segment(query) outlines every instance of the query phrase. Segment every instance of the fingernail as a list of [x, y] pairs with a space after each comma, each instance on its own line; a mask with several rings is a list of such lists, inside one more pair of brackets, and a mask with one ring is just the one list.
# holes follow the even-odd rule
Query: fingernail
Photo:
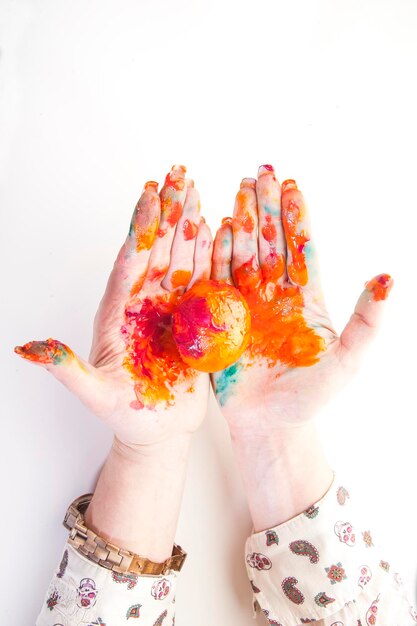
[[256, 186], [256, 179], [250, 178], [243, 178], [240, 184], [240, 188], [248, 187], [253, 188], [257, 187]]
[[369, 281], [365, 283], [365, 287], [368, 291], [372, 293], [373, 299], [376, 301], [385, 300], [388, 296], [393, 286], [393, 281], [392, 277], [388, 274], [380, 274]]
[[232, 218], [230, 217], [224, 217], [222, 220], [221, 225], [232, 225]]
[[154, 181], [147, 181], [144, 186], [144, 189], [153, 188], [157, 190], [158, 188], [158, 182]]
[[188, 179], [185, 179], [185, 182], [187, 186], [193, 188], [195, 187], [194, 180], [190, 178], [186, 178]]
[[261, 165], [258, 170], [258, 177], [259, 177], [265, 174], [275, 174], [275, 171], [272, 165], [266, 164], [262, 165]]
[[205, 224], [206, 222], [205, 218], [202, 216], [200, 216], [200, 222]]
[[297, 190], [298, 188], [295, 180], [291, 179], [286, 179], [288, 180], [283, 181], [281, 185], [282, 192], [283, 191], [285, 191], [289, 189], [293, 189]]
[[172, 166], [171, 171], [171, 172], [175, 172], [177, 171], [182, 174], [185, 174], [186, 172], [187, 171], [185, 166], [180, 164], [176, 164]]

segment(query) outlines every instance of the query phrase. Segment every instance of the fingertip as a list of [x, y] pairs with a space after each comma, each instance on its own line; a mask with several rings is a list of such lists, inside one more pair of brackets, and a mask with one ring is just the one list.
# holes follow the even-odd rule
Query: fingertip
[[255, 189], [256, 185], [256, 179], [252, 178], [243, 178], [240, 184], [240, 188], [250, 188]]
[[155, 191], [157, 194], [159, 184], [157, 181], [149, 180], [151, 181], [147, 181], [144, 186], [144, 190], [146, 190]]
[[296, 181], [293, 179], [288, 179], [284, 181], [283, 181], [281, 185], [281, 187], [282, 193], [286, 191], [291, 189], [298, 190], [298, 187]]
[[269, 164], [263, 164], [265, 165], [261, 165], [258, 169], [258, 178], [264, 175], [269, 174], [275, 175], [275, 171], [273, 166]]
[[394, 284], [393, 278], [388, 274], [384, 273], [378, 275], [374, 277], [369, 281], [365, 282], [365, 287], [368, 292], [370, 292], [374, 301], [379, 301], [387, 299], [389, 295]]
[[70, 348], [64, 344], [56, 340], [50, 338], [43, 341], [31, 341], [21, 346], [16, 346], [14, 350], [16, 354], [28, 360], [39, 363], [46, 364], [52, 364], [57, 365], [69, 357], [74, 355]]

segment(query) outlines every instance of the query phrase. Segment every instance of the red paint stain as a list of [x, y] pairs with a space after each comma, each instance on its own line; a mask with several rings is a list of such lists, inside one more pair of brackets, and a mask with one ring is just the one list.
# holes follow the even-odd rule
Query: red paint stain
[[174, 388], [176, 384], [188, 382], [188, 387], [193, 384], [196, 373], [187, 365], [181, 359], [172, 334], [172, 314], [175, 307], [176, 294], [167, 294], [152, 299], [146, 298], [140, 301], [134, 301], [125, 308], [125, 323], [121, 330], [126, 346], [126, 355], [124, 361], [124, 366], [130, 373], [134, 382], [134, 387], [137, 401], [134, 408], [140, 409], [142, 405], [149, 409], [153, 409], [161, 403], [171, 406], [174, 402]]
[[190, 240], [195, 238], [197, 234], [198, 230], [198, 226], [194, 223], [190, 221], [188, 219], [184, 221], [183, 227], [184, 239], [186, 240]]
[[369, 281], [365, 285], [366, 289], [371, 292], [374, 300], [376, 301], [385, 300], [388, 296], [393, 286], [393, 280], [391, 276], [387, 274], [382, 274], [375, 277]]
[[148, 276], [148, 280], [153, 282], [157, 281], [161, 281], [164, 277], [168, 269], [168, 267], [162, 267], [160, 268], [156, 267], [151, 270]]

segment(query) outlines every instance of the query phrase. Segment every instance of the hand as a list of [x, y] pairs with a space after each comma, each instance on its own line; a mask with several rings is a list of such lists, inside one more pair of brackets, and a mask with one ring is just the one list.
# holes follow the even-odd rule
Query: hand
[[305, 424], [351, 376], [356, 367], [360, 353], [374, 334], [385, 300], [392, 286], [392, 279], [385, 273], [369, 281], [359, 299], [353, 314], [340, 337], [334, 330], [326, 310], [320, 286], [316, 259], [304, 199], [294, 180], [286, 180], [280, 188], [271, 165], [259, 167], [258, 180], [244, 178], [237, 196], [232, 220], [226, 217], [216, 236], [213, 255], [212, 278], [233, 282], [247, 300], [252, 316], [252, 341], [239, 361], [227, 369], [212, 376], [214, 390], [233, 433], [260, 434]]
[[210, 231], [200, 216], [199, 195], [192, 182], [184, 178], [185, 167], [175, 165], [166, 178], [164, 186], [158, 195], [158, 184], [152, 181], [147, 183], [134, 211], [128, 236], [118, 255], [95, 319], [93, 343], [88, 363], [73, 353], [69, 347], [53, 339], [31, 342], [15, 349], [18, 354], [46, 368], [72, 391], [93, 412], [110, 425], [119, 440], [127, 445], [158, 443], [173, 435], [194, 432], [205, 415], [209, 388], [209, 378], [185, 365], [179, 357], [170, 328], [171, 313], [180, 294], [197, 279], [209, 277], [212, 241]]

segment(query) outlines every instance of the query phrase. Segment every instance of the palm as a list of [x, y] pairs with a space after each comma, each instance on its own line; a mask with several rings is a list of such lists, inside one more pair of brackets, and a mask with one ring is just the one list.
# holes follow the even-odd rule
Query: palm
[[[179, 295], [165, 290], [157, 282], [151, 292], [144, 290], [130, 296], [125, 303], [122, 312], [114, 318], [106, 298], [98, 313], [95, 333], [90, 361], [106, 379], [112, 400], [106, 403], [102, 416], [122, 438], [143, 443], [162, 439], [177, 432], [194, 432], [205, 415], [209, 387], [208, 376], [191, 369], [180, 359], [171, 330], [171, 316]], [[163, 411], [163, 419], [156, 419], [156, 412]]]
[[[320, 288], [304, 201], [294, 182], [286, 181], [281, 189], [270, 166], [260, 169], [258, 181], [244, 179], [236, 200], [233, 220], [225, 220], [216, 237], [212, 277], [232, 281], [248, 301], [252, 320], [251, 343], [238, 362], [225, 370], [212, 375], [213, 387], [225, 416], [234, 430], [243, 429], [252, 433], [296, 424], [308, 420], [348, 378], [353, 369], [354, 363], [352, 345], [359, 345], [364, 332], [371, 334], [378, 310], [370, 291], [363, 292], [351, 321], [340, 338], [334, 331], [326, 310]], [[384, 297], [391, 282], [382, 275], [377, 283]]]

